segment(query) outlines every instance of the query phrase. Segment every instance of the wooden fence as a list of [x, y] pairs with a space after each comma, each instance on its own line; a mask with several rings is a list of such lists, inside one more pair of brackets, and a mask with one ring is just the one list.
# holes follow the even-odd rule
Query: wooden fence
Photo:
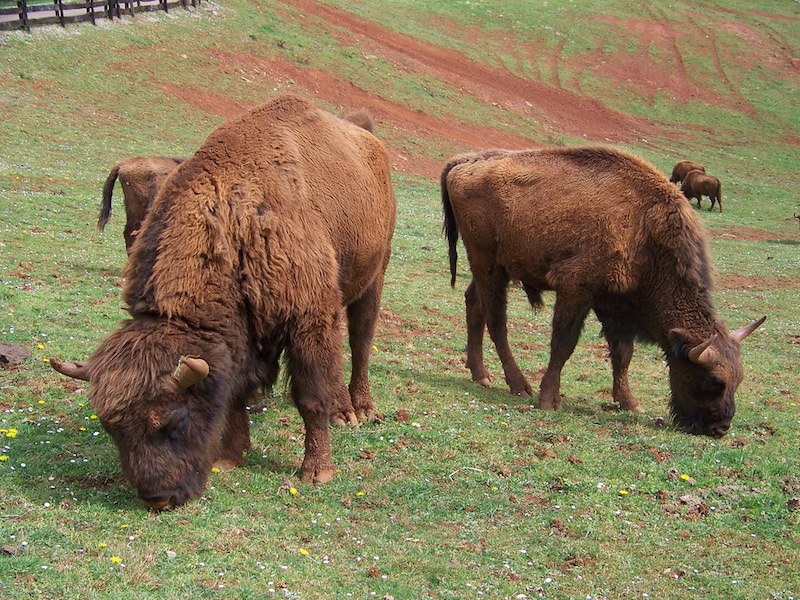
[[113, 19], [127, 14], [132, 16], [139, 12], [162, 10], [166, 12], [173, 8], [199, 5], [202, 0], [12, 0], [0, 0], [0, 30], [28, 30], [33, 26], [53, 24], [65, 25], [69, 23], [90, 21], [94, 25], [97, 19]]

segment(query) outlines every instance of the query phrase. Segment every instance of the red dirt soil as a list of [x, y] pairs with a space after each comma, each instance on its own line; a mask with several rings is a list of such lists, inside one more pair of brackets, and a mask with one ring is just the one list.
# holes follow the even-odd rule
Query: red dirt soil
[[[654, 8], [648, 9], [651, 20], [623, 21], [613, 17], [597, 15], [602, 20], [638, 39], [642, 48], [657, 47], [670, 66], [656, 64], [645, 52], [643, 56], [605, 52], [600, 48], [577, 55], [562, 56], [563, 45], [547, 51], [555, 82], [549, 83], [520, 77], [508, 71], [472, 61], [458, 52], [432, 45], [364, 20], [347, 12], [313, 0], [284, 0], [285, 10], [278, 9], [281, 17], [290, 20], [314, 18], [323, 21], [327, 32], [341, 44], [391, 62], [402, 73], [415, 73], [440, 80], [475, 97], [479, 102], [495, 104], [509, 113], [511, 119], [516, 112], [532, 118], [546, 130], [587, 139], [597, 143], [623, 143], [653, 136], [687, 139], [685, 132], [665, 130], [661, 125], [621, 113], [582, 93], [576, 76], [569, 84], [578, 91], [567, 90], [559, 80], [559, 73], [591, 73], [611, 80], [622, 89], [631, 86], [652, 103], [659, 94], [680, 101], [696, 100], [741, 111], [751, 118], [756, 112], [729, 81], [721, 65], [715, 32], [704, 32], [696, 25], [682, 24], [680, 30]], [[215, 50], [211, 57], [227, 72], [239, 72], [244, 79], [287, 92], [294, 92], [350, 109], [367, 108], [377, 120], [379, 128], [390, 128], [423, 139], [433, 152], [413, 152], [390, 147], [394, 169], [437, 178], [444, 157], [463, 151], [494, 147], [518, 149], [542, 144], [489, 126], [484, 126], [428, 115], [363, 89], [337, 75], [302, 66], [280, 56], [266, 57]], [[251, 107], [198, 90], [162, 83], [163, 91], [208, 112], [228, 119]], [[783, 72], [798, 73], [780, 40], [764, 40], [754, 31], [733, 22], [725, 22], [723, 29], [739, 36], [753, 49], [753, 56], [769, 56], [771, 60], [783, 63]], [[717, 68], [716, 85], [727, 89], [723, 95], [693, 80], [680, 52], [688, 37], [699, 40], [691, 51], [709, 54]], [[521, 60], [543, 53], [543, 49], [531, 46], [514, 49]], [[481, 32], [464, 28], [463, 38], [479, 44]]]

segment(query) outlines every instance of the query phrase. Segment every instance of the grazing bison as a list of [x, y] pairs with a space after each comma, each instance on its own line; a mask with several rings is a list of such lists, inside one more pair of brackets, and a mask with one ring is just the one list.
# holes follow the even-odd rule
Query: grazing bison
[[[711, 270], [705, 236], [690, 206], [662, 174], [636, 157], [604, 147], [511, 152], [500, 151], [456, 157], [445, 165], [441, 177], [445, 232], [449, 245], [451, 285], [455, 283], [457, 239], [462, 235], [473, 277], [465, 293], [468, 336], [467, 363], [474, 381], [488, 386], [491, 378], [483, 363], [482, 344], [484, 327], [488, 326], [513, 394], [531, 395], [531, 388], [515, 362], [508, 344], [506, 326], [506, 295], [509, 281], [520, 281], [532, 305], [541, 305], [542, 290], [556, 291], [549, 365], [541, 381], [540, 406], [547, 409], [560, 408], [560, 371], [574, 349], [588, 311], [595, 310], [610, 350], [613, 373], [613, 397], [623, 409], [642, 412], [638, 402], [630, 393], [627, 374], [635, 338], [657, 342], [665, 354], [670, 373], [670, 411], [677, 425], [688, 432], [720, 436], [728, 432], [735, 409], [734, 393], [743, 378], [739, 343], [765, 319], [729, 333], [716, 313], [710, 298]], [[590, 207], [588, 213], [574, 211], [578, 205]]]
[[681, 191], [689, 201], [694, 197], [697, 201], [697, 206], [699, 209], [701, 202], [702, 195], [708, 196], [711, 202], [709, 209], [711, 212], [716, 201], [719, 205], [719, 211], [722, 212], [722, 201], [721, 184], [717, 178], [706, 174], [698, 170], [693, 170], [686, 174], [681, 186]]
[[135, 157], [118, 162], [112, 169], [103, 187], [101, 210], [98, 222], [98, 230], [103, 231], [112, 214], [112, 196], [115, 182], [119, 179], [124, 195], [124, 204], [126, 215], [126, 224], [124, 230], [126, 249], [130, 254], [131, 246], [150, 205], [154, 200], [162, 184], [183, 159], [163, 157]]
[[687, 160], [681, 160], [673, 168], [670, 180], [673, 183], [679, 183], [683, 181], [687, 173], [693, 170], [698, 170], [705, 173], [705, 167], [697, 163]]
[[[104, 340], [86, 363], [50, 362], [58, 372], [91, 381], [90, 399], [102, 423], [118, 447], [123, 470], [145, 504], [157, 510], [180, 505], [203, 490], [212, 465], [226, 468], [240, 464], [250, 443], [246, 406], [260, 387], [272, 385], [278, 376], [280, 353], [285, 352], [291, 395], [305, 423], [305, 455], [301, 470], [303, 482], [327, 482], [334, 474], [328, 426], [329, 419], [354, 423], [374, 418], [367, 368], [395, 221], [395, 204], [386, 149], [375, 136], [294, 96], [283, 96], [219, 127], [168, 179], [147, 215], [125, 271], [128, 282], [122, 294], [132, 318]], [[353, 372], [348, 389], [343, 382], [341, 315], [346, 306]]]

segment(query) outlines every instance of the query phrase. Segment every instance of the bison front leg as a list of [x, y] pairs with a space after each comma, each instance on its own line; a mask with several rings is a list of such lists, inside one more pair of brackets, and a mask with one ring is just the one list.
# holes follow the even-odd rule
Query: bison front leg
[[644, 409], [640, 406], [639, 402], [632, 394], [629, 387], [628, 374], [628, 369], [633, 353], [633, 338], [618, 338], [606, 332], [606, 336], [610, 352], [613, 380], [612, 397], [619, 405], [621, 409], [637, 413], [643, 413]]
[[329, 316], [318, 321], [301, 324], [297, 331], [291, 334], [287, 351], [292, 397], [305, 424], [305, 454], [301, 469], [301, 478], [304, 483], [324, 483], [332, 479], [335, 473], [328, 424], [333, 400], [341, 386], [342, 377], [341, 362], [341, 339], [338, 316]]
[[564, 292], [558, 292], [554, 308], [550, 360], [540, 386], [540, 408], [548, 410], [557, 410], [561, 407], [560, 384], [560, 377], [563, 366], [573, 352], [579, 338], [583, 323], [590, 308], [590, 298], [585, 298], [578, 292], [571, 290]]
[[466, 366], [471, 372], [472, 380], [487, 388], [491, 383], [491, 376], [485, 366], [483, 352], [483, 345], [484, 331], [486, 327], [486, 321], [474, 279], [465, 291], [465, 300], [467, 331], [467, 357]]
[[245, 451], [250, 448], [249, 419], [244, 402], [236, 402], [229, 410], [227, 421], [223, 434], [220, 454], [213, 466], [223, 470], [228, 470], [246, 463]]

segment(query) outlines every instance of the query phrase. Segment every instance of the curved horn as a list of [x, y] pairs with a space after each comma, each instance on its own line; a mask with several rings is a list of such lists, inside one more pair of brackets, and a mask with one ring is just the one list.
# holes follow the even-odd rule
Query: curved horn
[[763, 317], [759, 319], [748, 325], [742, 327], [732, 332], [730, 337], [738, 342], [740, 342], [754, 331], [758, 327], [765, 322], [767, 316], [763, 316]]
[[717, 338], [718, 334], [714, 334], [707, 340], [689, 350], [688, 355], [689, 360], [697, 364], [703, 365], [708, 364], [713, 361], [716, 356], [716, 351], [710, 346]]
[[54, 357], [49, 358], [49, 362], [52, 368], [62, 374], [73, 378], [85, 381], [90, 381], [88, 370], [88, 363], [82, 362], [63, 362]]
[[209, 366], [207, 362], [201, 358], [181, 356], [177, 366], [172, 375], [180, 389], [184, 390], [204, 380], [209, 375]]

